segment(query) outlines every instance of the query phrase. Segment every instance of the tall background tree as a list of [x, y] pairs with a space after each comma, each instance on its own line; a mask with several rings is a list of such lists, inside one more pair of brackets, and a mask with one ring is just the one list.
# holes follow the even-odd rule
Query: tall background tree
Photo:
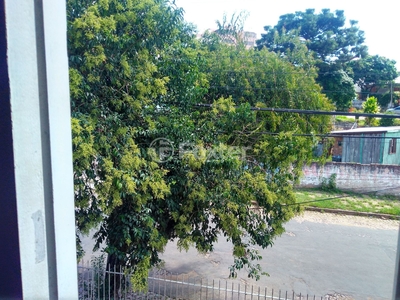
[[347, 28], [343, 9], [332, 12], [328, 9], [323, 9], [318, 15], [313, 8], [305, 11], [282, 15], [276, 26], [264, 26], [266, 33], [262, 34], [261, 39], [257, 41], [257, 48], [261, 50], [264, 46], [271, 51], [283, 53], [293, 45], [292, 43], [282, 43], [282, 36], [287, 35], [297, 36], [310, 52], [315, 60], [315, 65], [318, 69], [318, 74], [317, 81], [323, 88], [323, 92], [335, 103], [338, 110], [345, 110], [350, 107], [352, 101], [355, 97], [354, 81], [351, 76], [352, 72], [348, 65], [350, 61], [359, 58], [364, 58], [367, 54], [367, 48], [364, 44], [364, 32], [359, 29], [357, 25], [357, 21], [351, 20]]
[[364, 58], [357, 60], [350, 61], [350, 66], [353, 72], [352, 76], [355, 82], [361, 88], [361, 99], [367, 99], [369, 94], [377, 97], [381, 104], [386, 107], [389, 102], [382, 99], [383, 95], [378, 95], [377, 92], [381, 89], [390, 92], [391, 84], [399, 75], [395, 65], [396, 61], [377, 55], [371, 56], [369, 55]]
[[[299, 177], [303, 163], [311, 160], [312, 150], [317, 141], [312, 134], [330, 131], [329, 118], [322, 116], [281, 115], [251, 110], [251, 106], [260, 107], [268, 106], [313, 109], [333, 109], [314, 80], [315, 74], [303, 66], [296, 66], [267, 51], [246, 50], [242, 43], [230, 47], [212, 34], [200, 44], [195, 38], [193, 28], [183, 21], [182, 11], [168, 0], [104, 0], [98, 1], [68, 0], [68, 40], [70, 69], [76, 215], [78, 231], [85, 233], [92, 228], [98, 228], [96, 235], [98, 248], [104, 242], [109, 264], [127, 266], [134, 272], [134, 284], [136, 288], [145, 288], [147, 271], [160, 261], [159, 256], [169, 240], [177, 239], [179, 248], [186, 249], [191, 246], [202, 252], [212, 251], [214, 243], [222, 236], [232, 242], [234, 262], [230, 271], [232, 276], [246, 266], [250, 276], [258, 278], [261, 270], [253, 261], [260, 258], [253, 246], [268, 247], [273, 244], [273, 239], [284, 231], [283, 224], [298, 211], [293, 191], [293, 184]], [[170, 147], [165, 151], [154, 146]], [[212, 107], [199, 107], [199, 102]]]

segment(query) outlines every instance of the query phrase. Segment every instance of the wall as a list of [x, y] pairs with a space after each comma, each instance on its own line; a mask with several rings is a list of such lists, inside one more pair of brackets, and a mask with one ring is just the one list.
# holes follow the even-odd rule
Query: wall
[[354, 123], [348, 122], [343, 122], [335, 120], [334, 121], [334, 130], [345, 130], [352, 129], [354, 125]]
[[385, 194], [400, 195], [400, 166], [392, 165], [385, 165], [375, 164], [365, 165], [354, 163], [327, 163], [322, 166], [316, 163], [313, 163], [309, 166], [305, 166], [303, 169], [303, 176], [300, 182], [300, 187], [316, 187], [320, 185], [321, 177], [329, 178], [332, 174], [336, 174], [337, 176], [336, 182], [339, 189], [355, 191], [363, 193], [377, 191], [378, 193]]
[[342, 154], [342, 162], [357, 163], [369, 164], [374, 163], [381, 163], [381, 152], [382, 139], [380, 139], [383, 135], [382, 133], [372, 134], [371, 133], [365, 134], [361, 133], [361, 136], [365, 136], [365, 138], [359, 138], [360, 134], [355, 135], [359, 137], [352, 137], [352, 135], [348, 135], [344, 136], [342, 144], [343, 145]]

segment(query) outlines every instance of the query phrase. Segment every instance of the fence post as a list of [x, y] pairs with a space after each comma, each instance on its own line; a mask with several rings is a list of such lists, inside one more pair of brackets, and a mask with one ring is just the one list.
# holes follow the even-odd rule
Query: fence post
[[212, 293], [212, 299], [214, 299], [214, 280], [213, 278], [213, 282]]
[[208, 278], [206, 278], [206, 300], [208, 299]]

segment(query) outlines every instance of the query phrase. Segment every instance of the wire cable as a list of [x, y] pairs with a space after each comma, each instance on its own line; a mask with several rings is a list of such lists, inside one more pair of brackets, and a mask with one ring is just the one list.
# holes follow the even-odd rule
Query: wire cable
[[[255, 107], [251, 107], [250, 110], [255, 111], [262, 111], [280, 113], [295, 113], [299, 114], [320, 115], [331, 115], [335, 116], [339, 115], [348, 116], [362, 117], [385, 118], [400, 118], [400, 115], [392, 114], [383, 114], [361, 113], [344, 112], [332, 111], [309, 110], [299, 109], [279, 108]], [[211, 104], [198, 103], [193, 106], [198, 107], [211, 108], [214, 106]], [[236, 105], [235, 108], [239, 108]]]

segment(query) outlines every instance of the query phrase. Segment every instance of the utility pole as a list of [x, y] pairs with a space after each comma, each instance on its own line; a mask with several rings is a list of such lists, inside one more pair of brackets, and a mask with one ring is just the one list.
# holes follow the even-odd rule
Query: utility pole
[[393, 81], [391, 81], [390, 86], [390, 102], [388, 108], [392, 108], [393, 106]]

